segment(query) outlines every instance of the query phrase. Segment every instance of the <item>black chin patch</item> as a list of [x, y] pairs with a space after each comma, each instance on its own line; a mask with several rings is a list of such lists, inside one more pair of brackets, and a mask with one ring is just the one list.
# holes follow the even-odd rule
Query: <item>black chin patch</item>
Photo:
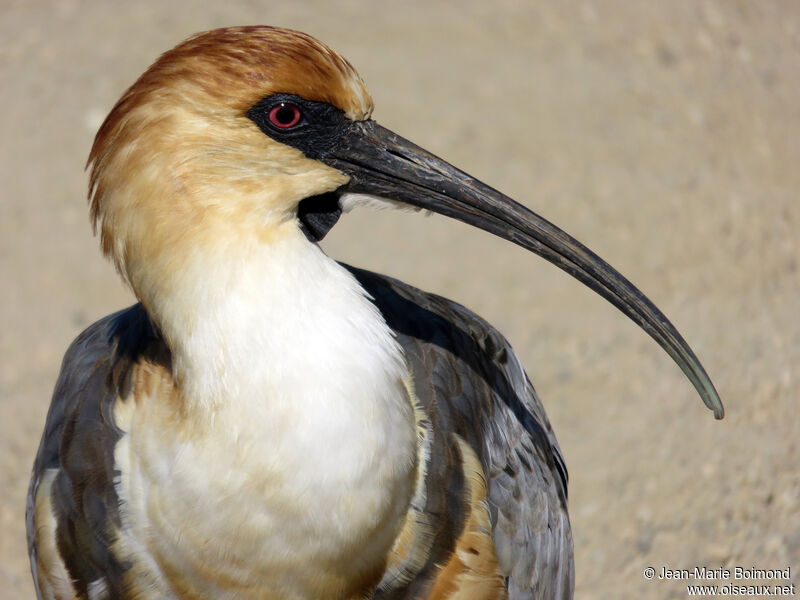
[[342, 209], [339, 205], [339, 195], [335, 192], [329, 192], [307, 198], [301, 201], [298, 208], [298, 218], [300, 222], [301, 229], [309, 241], [316, 242], [322, 240], [338, 220], [342, 213]]

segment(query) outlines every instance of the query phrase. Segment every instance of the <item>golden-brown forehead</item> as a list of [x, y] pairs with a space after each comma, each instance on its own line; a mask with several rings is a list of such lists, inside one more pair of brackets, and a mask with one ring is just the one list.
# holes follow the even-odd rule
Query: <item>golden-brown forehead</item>
[[161, 56], [132, 88], [145, 93], [156, 90], [162, 92], [173, 88], [186, 95], [187, 102], [217, 102], [244, 112], [261, 99], [275, 93], [295, 94], [310, 100], [327, 102], [341, 109], [354, 121], [368, 118], [372, 110], [372, 100], [363, 82], [349, 62], [318, 40], [301, 32], [266, 26], [253, 26], [219, 29], [195, 35]]

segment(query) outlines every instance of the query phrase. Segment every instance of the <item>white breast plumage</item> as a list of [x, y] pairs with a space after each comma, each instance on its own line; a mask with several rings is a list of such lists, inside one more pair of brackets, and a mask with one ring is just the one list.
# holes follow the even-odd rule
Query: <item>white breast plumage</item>
[[[310, 596], [360, 579], [353, 572], [371, 576], [382, 563], [402, 524], [416, 474], [415, 424], [405, 361], [386, 324], [350, 274], [306, 241], [289, 239], [271, 247], [266, 261], [253, 256], [228, 273], [231, 284], [224, 294], [197, 307], [193, 341], [172, 351], [181, 366], [177, 373], [194, 384], [182, 388], [183, 398], [164, 398], [175, 392], [170, 372], [149, 364], [139, 365], [132, 398], [119, 399], [115, 411], [116, 424], [125, 432], [116, 449], [123, 523], [118, 546], [148, 581], [160, 581], [156, 594], [206, 581], [206, 590], [191, 589], [221, 599], [229, 591], [210, 581], [238, 582], [232, 588], [283, 589], [288, 596]], [[274, 260], [281, 252], [292, 252], [293, 261]], [[290, 263], [291, 271], [275, 273]], [[183, 573], [177, 582], [170, 573]], [[213, 571], [211, 580], [202, 574]]]

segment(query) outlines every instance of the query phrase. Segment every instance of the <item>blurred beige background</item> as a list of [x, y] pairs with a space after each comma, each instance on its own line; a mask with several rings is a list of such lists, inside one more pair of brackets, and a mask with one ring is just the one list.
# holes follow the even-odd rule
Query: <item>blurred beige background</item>
[[443, 217], [366, 212], [346, 217], [323, 244], [333, 256], [392, 275], [458, 300], [497, 324], [515, 346], [545, 402], [571, 471], [570, 506], [575, 538], [578, 598], [684, 598], [683, 583], [643, 579], [643, 568], [748, 567], [800, 569], [800, 423], [796, 412], [800, 379], [800, 4], [794, 1], [550, 2], [271, 2], [254, 0], [101, 2], [1, 0], [0, 5], [0, 212], [0, 598], [31, 598], [23, 519], [27, 480], [61, 357], [72, 338], [86, 325], [133, 300], [101, 256], [88, 224], [83, 167], [95, 130], [118, 96], [162, 52], [196, 31], [233, 24], [277, 24], [307, 31], [336, 48], [356, 66], [374, 94], [377, 120], [532, 207], [578, 237], [632, 279], [671, 317], [704, 362], [726, 403], [727, 418], [716, 423], [668, 356], [608, 304], [539, 258]]

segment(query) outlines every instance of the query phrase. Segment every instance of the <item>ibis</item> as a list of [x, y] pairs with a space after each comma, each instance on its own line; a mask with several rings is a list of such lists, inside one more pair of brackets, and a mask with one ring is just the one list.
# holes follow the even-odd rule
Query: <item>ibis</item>
[[410, 207], [447, 215], [511, 241], [547, 259], [607, 299], [654, 338], [684, 371], [716, 418], [724, 415], [719, 396], [697, 357], [665, 316], [633, 285], [585, 246], [534, 212], [373, 121], [371, 97], [357, 72], [343, 57], [309, 35], [269, 26], [223, 28], [195, 35], [162, 55], [121, 97], [98, 130], [88, 161], [90, 214], [104, 251], [139, 301], [82, 331], [66, 352], [34, 464], [27, 505], [28, 550], [39, 599], [507, 599], [571, 598], [574, 585], [573, 545], [567, 508], [567, 467], [541, 402], [508, 342], [491, 325], [457, 303], [329, 258], [318, 244], [343, 213], [364, 206]]

